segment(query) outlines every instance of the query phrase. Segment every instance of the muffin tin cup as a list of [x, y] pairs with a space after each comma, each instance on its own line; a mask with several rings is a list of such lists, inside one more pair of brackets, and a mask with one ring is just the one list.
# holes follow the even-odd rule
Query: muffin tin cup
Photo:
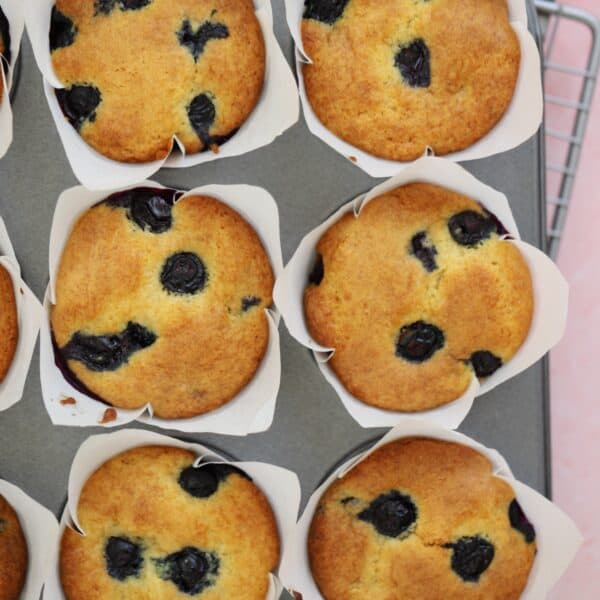
[[296, 528], [296, 534], [283, 557], [280, 570], [281, 578], [290, 588], [302, 594], [305, 599], [315, 600], [322, 597], [312, 576], [308, 558], [307, 543], [310, 526], [321, 496], [334, 481], [343, 476], [381, 446], [396, 440], [408, 437], [428, 438], [458, 443], [470, 447], [487, 457], [492, 464], [494, 474], [508, 483], [513, 489], [520, 505], [536, 530], [537, 553], [526, 588], [520, 600], [542, 600], [559, 579], [573, 560], [583, 541], [583, 537], [571, 519], [545, 497], [516, 479], [506, 461], [496, 450], [490, 449], [464, 435], [425, 421], [407, 420], [394, 428], [368, 449], [343, 462], [327, 477], [310, 498]]
[[0, 159], [6, 154], [13, 140], [13, 116], [11, 104], [11, 93], [18, 80], [17, 74], [19, 70], [17, 66], [24, 26], [24, 20], [22, 4], [22, 0], [0, 0], [0, 5], [9, 23], [11, 39], [11, 63], [8, 67], [8, 74], [4, 73], [3, 65], [7, 63], [0, 57], [0, 75], [2, 79], [4, 92], [0, 101]]
[[21, 278], [21, 271], [3, 220], [0, 217], [0, 264], [4, 267], [11, 277], [14, 290], [17, 312], [18, 334], [18, 341], [12, 363], [4, 380], [0, 385], [0, 412], [6, 410], [21, 400], [36, 341], [43, 318], [43, 311], [40, 303], [37, 298]]
[[[56, 365], [50, 325], [50, 309], [55, 300], [54, 285], [63, 250], [74, 224], [81, 214], [113, 193], [136, 187], [165, 188], [161, 184], [151, 181], [143, 181], [137, 186], [130, 186], [110, 191], [91, 191], [81, 187], [70, 188], [60, 195], [54, 215], [50, 239], [49, 262], [50, 281], [45, 295], [40, 341], [40, 373], [44, 405], [54, 425], [117, 427], [136, 420], [159, 428], [191, 432], [207, 432], [241, 436], [268, 430], [273, 420], [281, 375], [280, 342], [278, 329], [280, 317], [275, 308], [265, 309], [269, 325], [269, 341], [265, 355], [252, 380], [230, 401], [220, 408], [193, 418], [168, 420], [154, 417], [149, 404], [137, 410], [127, 410], [115, 407], [112, 420], [103, 423], [107, 410], [114, 408], [74, 388]], [[265, 249], [276, 278], [283, 272], [283, 263], [279, 233], [279, 216], [277, 206], [272, 196], [262, 188], [245, 185], [209, 185], [182, 192], [178, 201], [190, 195], [208, 195], [218, 199], [236, 211], [255, 229]]]
[[28, 567], [25, 584], [19, 600], [39, 600], [42, 588], [56, 560], [59, 525], [54, 515], [27, 495], [19, 488], [8, 482], [0, 480], [0, 493], [14, 509], [18, 516], [27, 543], [28, 557]]
[[[254, 0], [255, 12], [261, 26], [265, 42], [266, 56], [264, 87], [260, 98], [252, 113], [232, 139], [219, 148], [218, 154], [208, 151], [190, 155], [174, 152], [162, 160], [147, 163], [131, 164], [115, 161], [103, 156], [86, 143], [64, 117], [53, 90], [64, 87], [54, 72], [49, 47], [49, 37], [51, 10], [56, 0], [13, 0], [23, 2], [27, 28], [38, 67], [43, 75], [46, 98], [69, 161], [77, 179], [90, 190], [104, 190], [131, 185], [150, 177], [162, 167], [184, 168], [223, 158], [241, 155], [269, 144], [298, 121], [299, 115], [298, 91], [294, 77], [274, 34], [271, 0]], [[174, 135], [173, 148], [181, 145]]]
[[[288, 545], [293, 543], [300, 500], [300, 486], [298, 478], [293, 472], [271, 464], [256, 462], [228, 461], [211, 449], [196, 443], [189, 443], [164, 435], [137, 429], [126, 429], [117, 432], [92, 436], [82, 444], [76, 454], [71, 467], [68, 484], [68, 500], [60, 521], [59, 540], [53, 553], [53, 566], [49, 572], [44, 591], [44, 600], [56, 600], [64, 598], [58, 566], [58, 547], [65, 527], [71, 527], [80, 531], [85, 535], [77, 520], [77, 509], [82, 488], [90, 476], [105, 462], [120, 453], [141, 446], [155, 445], [172, 446], [192, 451], [198, 455], [198, 463], [205, 458], [207, 463], [222, 462], [234, 465], [249, 474], [268, 499], [275, 515], [279, 529], [282, 557], [288, 550]], [[271, 574], [269, 591], [265, 600], [278, 600], [283, 588], [277, 574]]]
[[[495, 127], [476, 143], [463, 150], [447, 154], [445, 158], [457, 162], [479, 159], [507, 151], [523, 143], [535, 134], [541, 125], [543, 116], [543, 97], [540, 52], [533, 37], [528, 30], [526, 0], [508, 0], [511, 25], [519, 40], [521, 51], [521, 61], [518, 79], [512, 101], [503, 117]], [[307, 126], [313, 134], [373, 177], [391, 177], [410, 165], [412, 161], [396, 161], [383, 159], [368, 153], [339, 138], [320, 121], [310, 105], [305, 89], [301, 65], [312, 62], [303, 49], [301, 25], [304, 8], [304, 0], [285, 0], [287, 22], [296, 46], [295, 58], [300, 97]], [[424, 148], [424, 155], [432, 155], [431, 148]]]
[[[351, 416], [363, 427], [393, 427], [402, 418], [426, 418], [451, 429], [458, 427], [471, 409], [474, 399], [526, 369], [547, 353], [562, 337], [566, 324], [568, 300], [568, 284], [554, 263], [541, 251], [522, 241], [506, 197], [502, 194], [479, 181], [460, 166], [445, 159], [425, 157], [413, 163], [398, 175], [377, 186], [367, 193], [344, 205], [323, 223], [305, 236], [275, 286], [274, 299], [290, 333], [297, 341], [311, 350], [323, 375], [334, 388]], [[515, 356], [481, 384], [474, 375], [471, 385], [463, 395], [450, 403], [434, 409], [416, 413], [383, 410], [363, 403], [349, 393], [327, 363], [335, 350], [321, 346], [310, 335], [304, 315], [303, 296], [310, 272], [316, 258], [315, 247], [325, 231], [345, 214], [352, 212], [358, 219], [361, 210], [370, 200], [390, 190], [412, 182], [426, 182], [450, 189], [475, 199], [501, 222], [509, 233], [506, 242], [516, 245], [529, 266], [533, 282], [534, 310], [530, 331], [524, 343]]]

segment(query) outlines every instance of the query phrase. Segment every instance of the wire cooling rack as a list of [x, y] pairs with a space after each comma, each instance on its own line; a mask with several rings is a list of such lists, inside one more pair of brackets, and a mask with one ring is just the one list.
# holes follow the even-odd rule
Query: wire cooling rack
[[[586, 11], [551, 1], [535, 0], [543, 36], [543, 62], [545, 86], [546, 121], [545, 133], [547, 142], [552, 138], [560, 141], [552, 147], [562, 146], [557, 153], [559, 158], [551, 157], [547, 165], [548, 254], [554, 259], [557, 255], [564, 229], [580, 159], [582, 146], [587, 126], [600, 64], [600, 20]], [[565, 43], [564, 34], [569, 36], [568, 43], [575, 42], [582, 45], [576, 64], [571, 64], [561, 57], [560, 46]]]

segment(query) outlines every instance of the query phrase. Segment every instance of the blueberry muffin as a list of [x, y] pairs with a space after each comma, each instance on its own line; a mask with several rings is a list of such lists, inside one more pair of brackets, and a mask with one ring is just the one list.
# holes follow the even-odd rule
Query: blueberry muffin
[[238, 213], [214, 198], [193, 195], [177, 201], [178, 192], [168, 189], [138, 188], [114, 195], [83, 213], [73, 228], [65, 246], [56, 277], [56, 303], [50, 313], [57, 358], [66, 374], [93, 396], [118, 408], [135, 409], [151, 403], [156, 417], [176, 419], [193, 417], [215, 409], [230, 401], [253, 378], [265, 354], [270, 333], [265, 308], [272, 304], [273, 276], [269, 260], [256, 232]]
[[[5, 14], [0, 5], [0, 61], [5, 74], [7, 74], [9, 66], [11, 62], [11, 47], [10, 26]], [[0, 75], [0, 102], [2, 101], [4, 90], [3, 78]]]
[[484, 136], [500, 121], [512, 101], [520, 66], [520, 43], [510, 24], [506, 0], [395, 0], [384, 2], [376, 0], [306, 0], [302, 31], [303, 46], [312, 63], [303, 66], [303, 76], [309, 101], [319, 120], [337, 136], [366, 152], [385, 159], [407, 161], [417, 159], [429, 145], [438, 156], [468, 148]]
[[61, 540], [60, 559], [60, 576], [66, 600], [115, 600], [142, 599], [181, 600], [192, 597], [201, 600], [265, 600], [269, 587], [269, 573], [277, 568], [280, 553], [278, 528], [269, 502], [261, 491], [243, 471], [225, 463], [193, 467], [196, 456], [188, 451], [172, 447], [148, 446], [127, 451], [106, 462], [86, 482], [79, 499], [78, 516], [84, 536], [67, 527]]
[[18, 341], [18, 316], [15, 297], [15, 293], [11, 276], [5, 268], [0, 265], [0, 375], [0, 383], [4, 380], [9, 370], [14, 358]]
[[173, 136], [177, 136], [188, 155], [210, 149], [214, 151], [232, 137], [246, 120], [257, 103], [262, 90], [265, 67], [265, 50], [261, 27], [255, 16], [253, 0], [57, 0], [51, 19], [50, 46], [54, 71], [66, 88], [56, 91], [58, 101], [66, 117], [86, 142], [103, 155], [117, 161], [138, 163], [162, 159], [171, 151]]
[[455, 400], [467, 390], [474, 376], [484, 379], [490, 376], [516, 353], [528, 335], [533, 313], [533, 291], [529, 269], [519, 250], [503, 238], [504, 231], [500, 223], [474, 200], [432, 184], [414, 183], [393, 190], [374, 199], [365, 206], [358, 218], [348, 213], [327, 230], [317, 245], [318, 258], [305, 291], [304, 304], [308, 327], [313, 338], [322, 345], [335, 349], [329, 364], [347, 390], [360, 401], [383, 409], [410, 412], [432, 409]]
[[325, 600], [415, 600], [517, 600], [524, 589], [536, 554], [535, 530], [524, 514], [510, 485], [493, 475], [492, 467], [487, 458], [466, 446], [432, 439], [405, 438], [383, 446], [329, 487], [320, 500], [311, 525], [308, 540], [308, 549], [312, 574]]
[[28, 553], [26, 540], [17, 515], [14, 510], [0, 494], [0, 600], [18, 600], [25, 583], [28, 565]]

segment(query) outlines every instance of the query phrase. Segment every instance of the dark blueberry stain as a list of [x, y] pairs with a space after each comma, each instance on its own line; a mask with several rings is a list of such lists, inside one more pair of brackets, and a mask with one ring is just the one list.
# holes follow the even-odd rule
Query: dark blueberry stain
[[488, 351], [476, 351], [471, 356], [470, 361], [478, 378], [485, 378], [490, 376], [498, 370], [503, 364], [501, 359]]
[[197, 63], [199, 56], [204, 52], [205, 47], [210, 40], [214, 40], [225, 39], [229, 37], [229, 30], [226, 25], [219, 23], [205, 22], [200, 25], [198, 29], [194, 30], [189, 20], [186, 19], [177, 33], [177, 36], [180, 44], [188, 49]]
[[230, 475], [235, 474], [239, 475], [249, 480], [251, 479], [245, 472], [231, 465], [222, 463], [213, 463], [198, 467], [190, 466], [181, 471], [178, 482], [182, 489], [195, 498], [206, 498], [212, 496], [217, 490], [221, 482], [224, 482]]
[[221, 146], [234, 136], [238, 130], [236, 129], [225, 135], [211, 135], [209, 131], [216, 118], [216, 109], [214, 103], [209, 94], [203, 93], [195, 97], [187, 108], [188, 117], [193, 128], [199, 138], [203, 143], [204, 151], [211, 149], [215, 146]]
[[56, 90], [56, 96], [63, 113], [75, 129], [79, 130], [85, 121], [95, 122], [96, 115], [95, 111], [102, 99], [100, 91], [96, 87], [87, 85], [74, 85], [69, 88]]
[[309, 275], [309, 283], [315, 285], [320, 285], [324, 277], [325, 273], [323, 258], [321, 254], [318, 254], [316, 258], [312, 269]]
[[340, 501], [343, 506], [347, 506], [347, 505], [356, 503], [359, 500], [355, 497], [353, 496], [349, 496], [344, 498]]
[[74, 41], [77, 33], [77, 29], [72, 20], [61, 12], [54, 6], [52, 10], [51, 19], [50, 33], [49, 37], [50, 41], [50, 50], [53, 51], [57, 49], [70, 46]]
[[453, 571], [466, 582], [478, 582], [481, 576], [487, 569], [493, 560], [495, 552], [494, 546], [490, 542], [483, 538], [478, 536], [472, 537], [463, 537], [453, 543], [447, 544], [443, 547], [452, 549], [451, 566]]
[[140, 546], [129, 539], [124, 537], [110, 537], [105, 546], [104, 554], [107, 571], [112, 578], [122, 581], [130, 577], [135, 577], [139, 576], [143, 563], [143, 558]]
[[157, 338], [155, 334], [138, 323], [129, 322], [124, 330], [120, 333], [97, 336], [91, 336], [77, 331], [61, 352], [66, 360], [75, 360], [81, 362], [89, 369], [96, 372], [114, 371], [126, 363], [133, 353], [153, 345]]
[[153, 1], [151, 0], [95, 0], [94, 6], [95, 8], [95, 15], [101, 14], [105, 14], [107, 15], [111, 13], [115, 7], [119, 7], [121, 11], [136, 10], [146, 7]]
[[180, 551], [170, 554], [164, 558], [154, 559], [159, 577], [164, 580], [171, 581], [181, 592], [191, 595], [199, 594], [208, 587], [214, 584], [219, 571], [220, 563], [218, 556], [213, 553], [203, 551], [193, 547], [186, 547]]
[[305, 5], [304, 18], [317, 20], [323, 23], [330, 25], [334, 24], [342, 15], [349, 1], [350, 0], [306, 0]]
[[6, 62], [7, 66], [11, 64], [12, 57], [11, 44], [10, 25], [7, 18], [4, 13], [0, 6], [0, 38], [2, 41], [4, 46], [4, 50], [2, 56]]
[[422, 264], [426, 271], [431, 272], [435, 271], [438, 268], [435, 257], [438, 253], [436, 248], [425, 231], [419, 232], [412, 238], [410, 248], [410, 253], [418, 259]]
[[488, 215], [470, 210], [466, 210], [451, 217], [448, 223], [449, 231], [452, 237], [458, 244], [466, 246], [474, 246], [489, 238], [497, 228], [496, 221]]
[[396, 356], [403, 358], [410, 362], [420, 363], [429, 359], [440, 349], [444, 346], [445, 340], [443, 332], [437, 326], [419, 321], [401, 328], [396, 344]]
[[430, 57], [430, 51], [424, 40], [419, 38], [407, 45], [401, 46], [396, 53], [394, 61], [395, 65], [399, 70], [404, 82], [412, 87], [427, 88], [431, 82]]
[[402, 494], [397, 491], [392, 491], [373, 500], [367, 509], [358, 514], [358, 518], [373, 525], [380, 534], [387, 537], [396, 538], [407, 534], [415, 523], [417, 519], [417, 507], [409, 496]]
[[197, 255], [191, 252], [181, 252], [173, 255], [168, 258], [163, 267], [160, 277], [161, 284], [165, 290], [172, 293], [190, 295], [203, 290], [207, 282], [208, 276], [204, 263]]
[[254, 296], [247, 296], [242, 299], [242, 312], [248, 312], [252, 308], [258, 306], [261, 302], [261, 298]]
[[512, 527], [523, 534], [526, 542], [530, 544], [534, 542], [536, 538], [535, 528], [524, 513], [521, 506], [515, 498], [509, 506], [509, 519]]
[[108, 205], [119, 208], [125, 208], [129, 219], [136, 223], [141, 230], [156, 234], [164, 233], [172, 227], [172, 210], [174, 202], [178, 194], [177, 190], [169, 189], [147, 188], [136, 188], [111, 195], [106, 201]]

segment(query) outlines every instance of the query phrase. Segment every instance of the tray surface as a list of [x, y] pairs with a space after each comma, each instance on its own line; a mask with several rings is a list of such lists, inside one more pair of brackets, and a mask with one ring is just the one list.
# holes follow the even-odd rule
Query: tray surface
[[[162, 170], [154, 179], [172, 187], [188, 188], [211, 183], [243, 183], [262, 186], [272, 193], [279, 205], [284, 258], [287, 262], [303, 235], [339, 206], [378, 183], [310, 134], [301, 117], [300, 122], [270, 146], [238, 158], [221, 160], [185, 170]], [[68, 164], [43, 95], [41, 77], [35, 65], [28, 40], [23, 41], [21, 82], [14, 101], [15, 123], [15, 142], [0, 164], [0, 212], [9, 231], [26, 281], [41, 299], [48, 277], [48, 241], [55, 203], [61, 191], [77, 183]], [[243, 460], [265, 460], [294, 470], [300, 476], [304, 502], [329, 468], [351, 449], [383, 431], [361, 429], [346, 412], [335, 393], [320, 374], [308, 351], [291, 339], [282, 323], [282, 382], [274, 424], [269, 432], [244, 438], [207, 435], [184, 436], [215, 445]], [[77, 448], [88, 436], [103, 430], [53, 427], [42, 404], [38, 366], [39, 354], [36, 349], [22, 402], [0, 415], [0, 476], [23, 488], [28, 494], [57, 513], [63, 504], [70, 465]], [[540, 491], [548, 493], [547, 384], [547, 364], [543, 361], [478, 400], [460, 430], [504, 454], [518, 478]], [[476, 176], [508, 196], [524, 239], [538, 246], [543, 245], [542, 154], [539, 138], [534, 138], [514, 151], [492, 158], [463, 165]], [[273, 2], [277, 35], [290, 63], [293, 55], [292, 42], [286, 27], [283, 2]]]

